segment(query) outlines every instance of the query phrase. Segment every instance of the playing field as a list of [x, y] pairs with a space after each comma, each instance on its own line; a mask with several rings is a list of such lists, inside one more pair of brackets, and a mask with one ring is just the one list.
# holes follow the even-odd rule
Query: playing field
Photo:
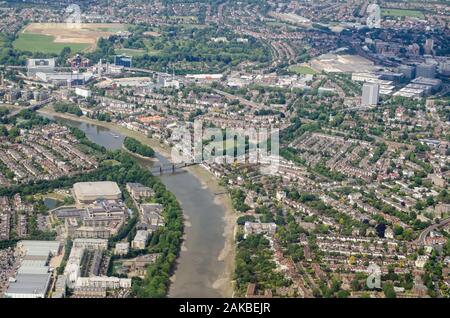
[[423, 13], [420, 11], [415, 10], [397, 9], [382, 9], [382, 15], [384, 16], [403, 17], [415, 17], [421, 19], [423, 19], [425, 17]]
[[26, 51], [35, 52], [50, 53], [54, 53], [59, 54], [64, 47], [70, 47], [72, 52], [79, 52], [84, 50], [88, 48], [91, 44], [77, 43], [58, 43], [54, 42], [56, 37], [46, 35], [36, 34], [20, 34], [19, 38], [13, 43], [14, 47], [19, 50]]
[[65, 47], [70, 47], [73, 52], [94, 50], [97, 42], [100, 37], [107, 37], [120, 31], [126, 30], [127, 26], [123, 24], [119, 24], [83, 23], [78, 25], [62, 23], [31, 23], [24, 28], [15, 42], [14, 40], [14, 48], [26, 51], [48, 53], [59, 53]]
[[307, 66], [301, 65], [293, 65], [288, 68], [288, 70], [297, 74], [301, 75], [305, 74], [309, 74], [313, 75], [317, 73], [316, 71], [315, 71], [311, 68]]

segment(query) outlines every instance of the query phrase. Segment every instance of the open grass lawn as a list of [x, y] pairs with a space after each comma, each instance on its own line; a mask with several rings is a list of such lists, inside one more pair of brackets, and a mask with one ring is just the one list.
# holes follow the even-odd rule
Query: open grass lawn
[[396, 9], [389, 9], [383, 8], [382, 11], [382, 16], [404, 17], [414, 17], [422, 19], [425, 17], [423, 13], [420, 11], [416, 10]]
[[90, 46], [89, 44], [85, 43], [54, 43], [54, 37], [52, 36], [37, 34], [25, 33], [21, 33], [17, 39], [13, 43], [14, 47], [19, 50], [26, 51], [35, 52], [50, 53], [54, 53], [59, 54], [64, 47], [70, 47], [72, 52], [79, 52], [84, 50]]
[[312, 75], [316, 74], [316, 71], [315, 71], [311, 68], [307, 66], [301, 65], [295, 65], [291, 66], [287, 69], [290, 71], [300, 75], [306, 74], [310, 74]]

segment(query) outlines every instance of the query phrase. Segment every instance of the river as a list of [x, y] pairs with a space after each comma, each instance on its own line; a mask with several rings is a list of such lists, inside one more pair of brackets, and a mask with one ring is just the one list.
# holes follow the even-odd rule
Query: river
[[[185, 219], [185, 239], [169, 293], [169, 297], [185, 297], [189, 298], [206, 297], [220, 297], [229, 296], [229, 286], [223, 288], [224, 273], [226, 272], [226, 264], [224, 260], [219, 260], [221, 253], [224, 249], [225, 244], [224, 231], [226, 225], [224, 220], [225, 209], [222, 205], [218, 204], [214, 193], [207, 188], [202, 182], [189, 172], [172, 175], [162, 175], [161, 180], [176, 197], [182, 207]], [[49, 115], [43, 116], [55, 119], [66, 125], [74, 126], [85, 132], [87, 137], [92, 141], [101, 145], [108, 149], [120, 149], [124, 139], [123, 135], [108, 128], [90, 123], [76, 121]], [[157, 161], [162, 164], [166, 164], [170, 161], [160, 154], [156, 153]], [[228, 280], [225, 285], [230, 284]]]

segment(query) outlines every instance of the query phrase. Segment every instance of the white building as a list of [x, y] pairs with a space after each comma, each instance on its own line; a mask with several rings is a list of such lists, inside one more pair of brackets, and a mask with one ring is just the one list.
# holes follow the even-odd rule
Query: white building
[[131, 245], [127, 242], [123, 243], [118, 243], [116, 244], [114, 254], [117, 255], [124, 255], [128, 254], [130, 246]]
[[76, 89], [75, 87], [75, 94], [82, 97], [87, 98], [91, 97], [91, 95], [92, 95], [90, 90], [82, 88], [77, 87]]
[[366, 83], [363, 85], [362, 92], [362, 106], [374, 106], [378, 104], [379, 100], [379, 92], [380, 88], [379, 84], [371, 83]]
[[149, 234], [150, 233], [146, 230], [140, 230], [138, 231], [137, 231], [136, 235], [133, 241], [132, 242], [132, 248], [137, 249], [145, 249]]
[[27, 64], [27, 75], [28, 77], [32, 77], [36, 75], [36, 73], [41, 72], [46, 73], [50, 73], [54, 72], [55, 66], [55, 58], [52, 58], [48, 59], [28, 59]]

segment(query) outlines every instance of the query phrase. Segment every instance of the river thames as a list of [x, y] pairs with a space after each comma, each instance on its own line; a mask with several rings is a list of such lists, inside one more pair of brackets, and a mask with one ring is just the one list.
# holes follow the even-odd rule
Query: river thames
[[[189, 172], [185, 172], [172, 175], [162, 175], [161, 180], [176, 197], [182, 207], [185, 219], [185, 238], [179, 258], [178, 263], [169, 292], [169, 297], [186, 297], [190, 298], [203, 297], [229, 297], [231, 288], [223, 285], [225, 280], [225, 284], [230, 284], [229, 279], [225, 279], [226, 261], [220, 257], [225, 245], [224, 231], [226, 224], [225, 217], [225, 209], [216, 199], [214, 192], [208, 189], [204, 183]], [[122, 147], [125, 136], [106, 127], [82, 121], [77, 121], [46, 114], [41, 115], [58, 121], [65, 125], [76, 127], [83, 131], [90, 140], [108, 149], [114, 150]], [[155, 164], [168, 164], [169, 160], [157, 152]], [[150, 167], [151, 163], [139, 159], [140, 163]]]

